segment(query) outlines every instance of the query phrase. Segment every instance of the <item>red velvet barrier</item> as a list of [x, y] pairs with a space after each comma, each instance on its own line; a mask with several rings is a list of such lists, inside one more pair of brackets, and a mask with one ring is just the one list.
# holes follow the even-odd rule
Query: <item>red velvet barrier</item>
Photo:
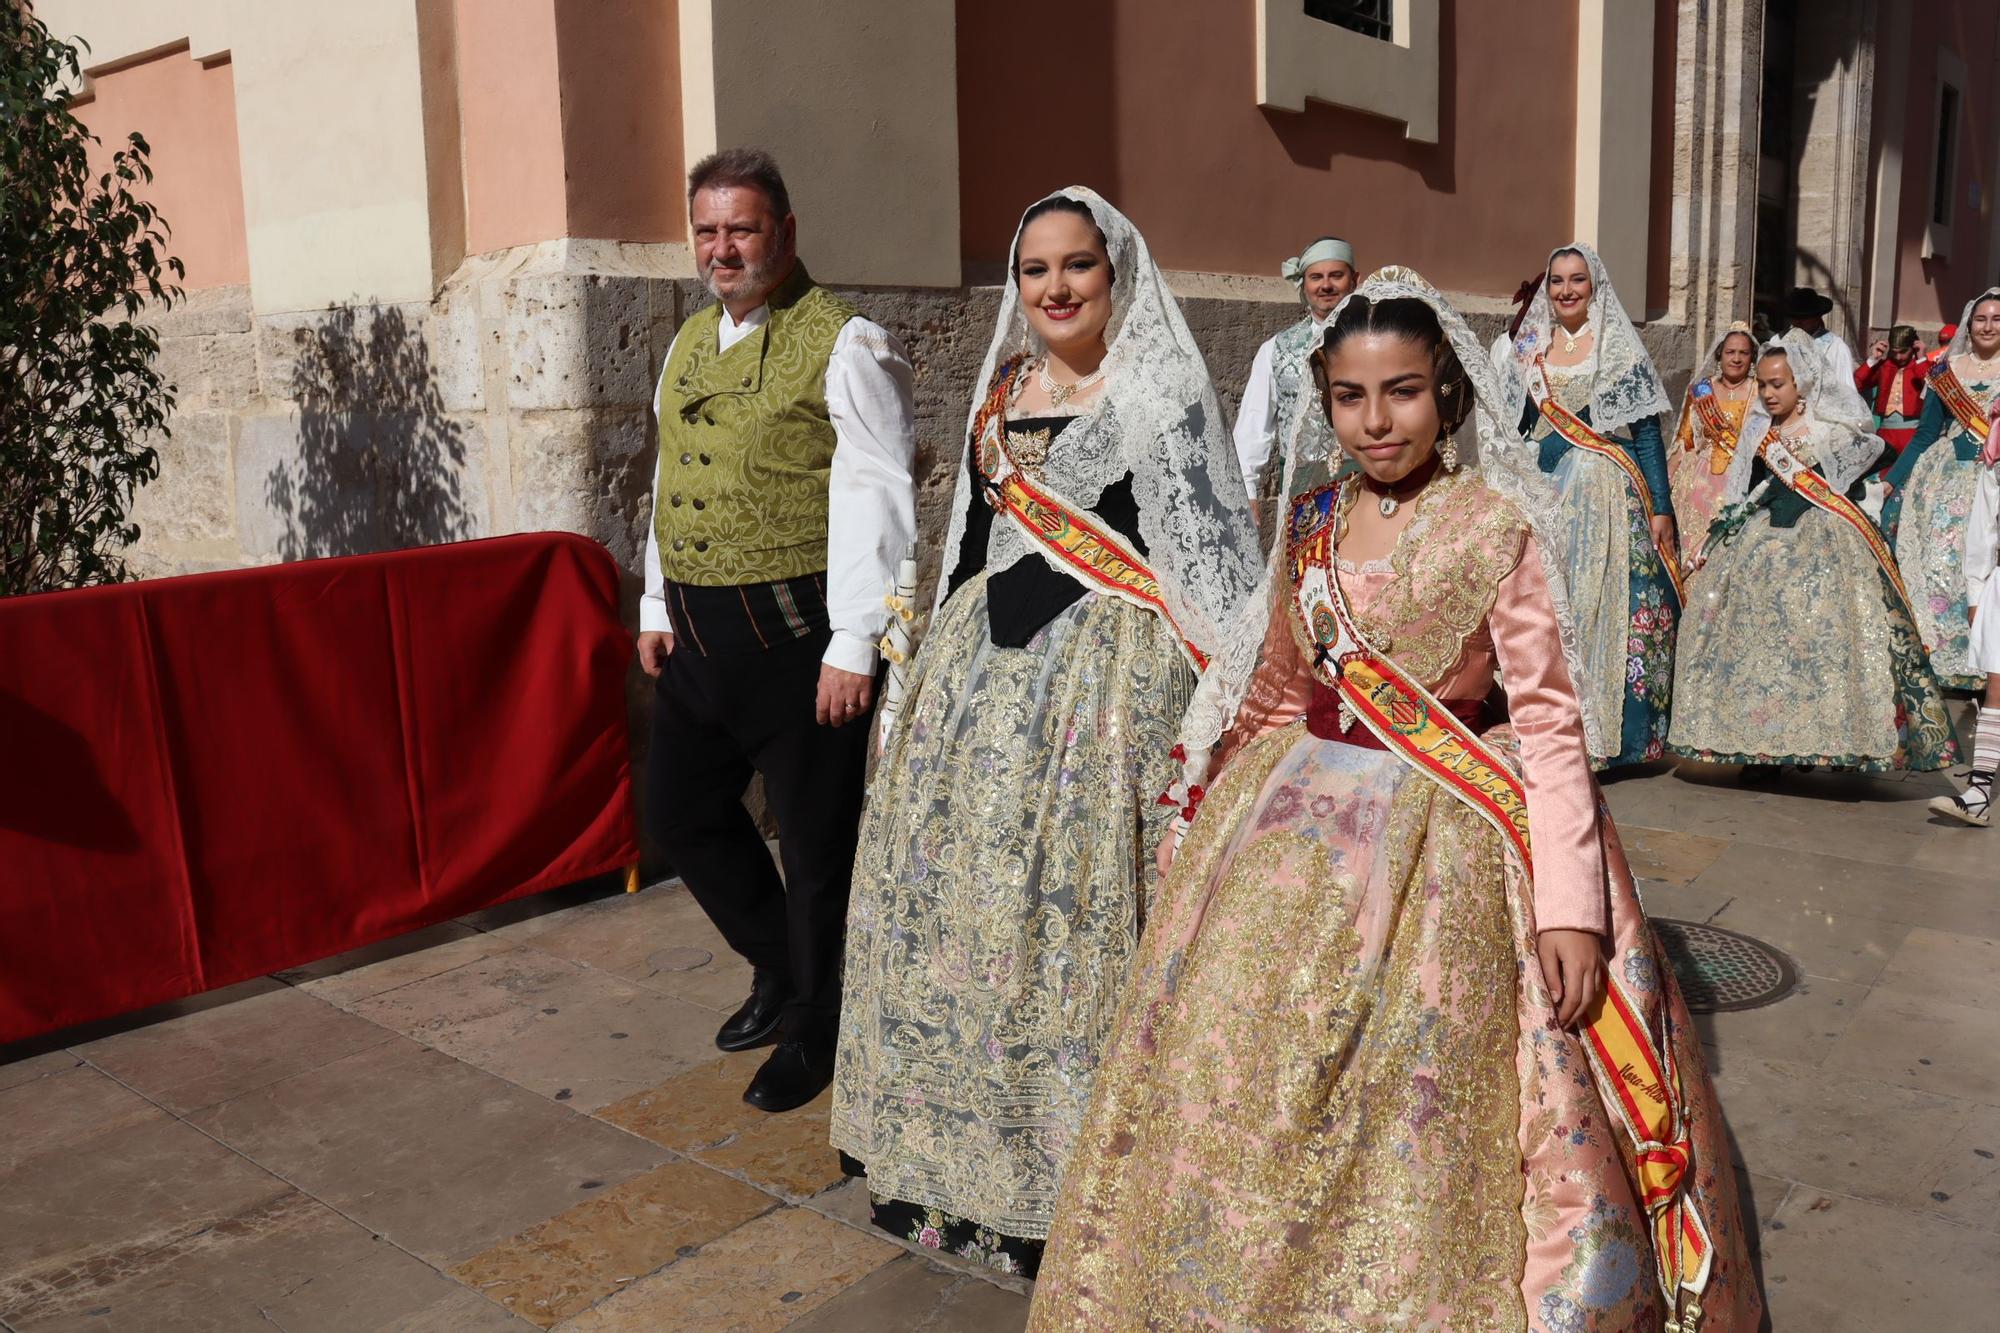
[[0, 600], [0, 1043], [267, 974], [504, 901], [636, 862], [624, 686], [632, 645], [617, 616], [617, 569], [606, 551], [581, 537], [547, 533]]

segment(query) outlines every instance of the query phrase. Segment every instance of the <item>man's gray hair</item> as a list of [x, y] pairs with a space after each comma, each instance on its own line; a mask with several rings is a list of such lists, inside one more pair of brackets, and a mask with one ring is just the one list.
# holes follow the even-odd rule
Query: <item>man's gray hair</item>
[[688, 177], [688, 201], [691, 208], [696, 194], [704, 188], [751, 187], [760, 190], [768, 199], [775, 214], [781, 219], [791, 213], [789, 194], [776, 160], [768, 151], [754, 148], [729, 148], [710, 154], [695, 164]]

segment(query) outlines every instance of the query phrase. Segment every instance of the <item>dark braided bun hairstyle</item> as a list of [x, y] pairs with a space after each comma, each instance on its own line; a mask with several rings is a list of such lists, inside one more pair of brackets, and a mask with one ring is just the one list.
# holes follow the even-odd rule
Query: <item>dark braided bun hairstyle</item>
[[1466, 422], [1474, 406], [1472, 383], [1430, 304], [1413, 297], [1392, 297], [1374, 301], [1359, 295], [1348, 298], [1311, 357], [1314, 381], [1329, 423], [1332, 419], [1327, 365], [1336, 349], [1348, 338], [1364, 334], [1387, 335], [1418, 343], [1429, 351], [1434, 367], [1434, 393], [1440, 417], [1440, 440], [1456, 431]]

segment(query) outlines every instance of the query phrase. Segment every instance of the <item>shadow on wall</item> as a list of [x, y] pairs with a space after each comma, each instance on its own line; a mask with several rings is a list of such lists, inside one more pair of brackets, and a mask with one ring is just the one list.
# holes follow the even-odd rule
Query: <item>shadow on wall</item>
[[395, 306], [331, 309], [324, 320], [296, 331], [297, 355], [290, 388], [300, 413], [297, 456], [278, 462], [265, 477], [265, 497], [282, 529], [276, 550], [283, 560], [357, 554], [459, 540], [479, 535], [477, 517], [462, 490], [467, 451], [465, 426], [445, 415], [425, 339]]

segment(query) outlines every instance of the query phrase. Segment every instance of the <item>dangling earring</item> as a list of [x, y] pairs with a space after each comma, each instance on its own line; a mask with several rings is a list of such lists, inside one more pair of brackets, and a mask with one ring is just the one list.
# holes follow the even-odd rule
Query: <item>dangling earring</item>
[[1438, 454], [1443, 468], [1450, 473], [1455, 473], [1459, 466], [1459, 460], [1454, 433], [1445, 436], [1438, 446]]

